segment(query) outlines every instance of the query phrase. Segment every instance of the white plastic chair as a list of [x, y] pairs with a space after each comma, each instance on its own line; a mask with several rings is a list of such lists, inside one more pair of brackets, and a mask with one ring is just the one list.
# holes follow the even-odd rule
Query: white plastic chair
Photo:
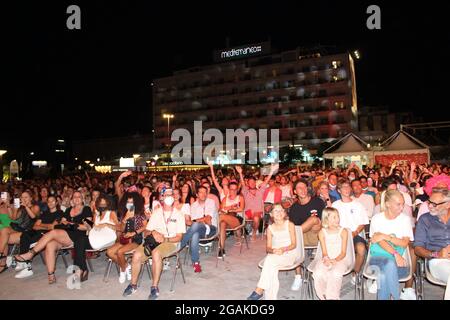
[[[405, 282], [411, 279], [412, 275], [412, 265], [409, 247], [406, 247], [406, 248], [402, 256], [406, 261], [406, 266], [408, 269], [408, 274], [404, 277], [399, 279], [399, 282]], [[371, 272], [370, 261], [371, 256], [370, 251], [370, 247], [367, 254], [367, 256], [366, 261], [364, 266], [362, 275], [366, 278], [372, 280], [377, 280], [377, 276], [375, 272]], [[361, 288], [362, 292], [364, 292], [364, 281], [362, 281], [361, 284]], [[364, 297], [362, 293], [362, 299], [364, 299]]]
[[[249, 249], [246, 233], [244, 229], [246, 225], [246, 219], [245, 214], [237, 214], [243, 218], [242, 223], [238, 226], [234, 228], [228, 229], [226, 229], [226, 232], [236, 232], [239, 230], [241, 230], [241, 238], [243, 238], [246, 244], [247, 249]], [[243, 241], [241, 239], [240, 244], [240, 254], [242, 251]]]
[[[355, 262], [355, 254], [354, 245], [352, 237], [352, 233], [350, 229], [346, 228], [348, 236], [347, 243], [346, 255], [344, 259], [347, 266], [344, 276], [352, 272], [354, 268]], [[307, 270], [308, 272], [312, 273], [316, 266], [322, 258], [322, 248], [319, 242], [315, 256], [312, 262], [308, 265]], [[307, 284], [312, 288], [309, 288], [309, 292], [315, 294], [313, 283], [311, 280]], [[309, 296], [314, 300], [314, 295]], [[310, 279], [313, 277], [309, 277]]]
[[[303, 263], [305, 259], [305, 250], [303, 242], [303, 235], [302, 231], [301, 226], [295, 226], [296, 238], [296, 258], [293, 264], [292, 265], [280, 268], [279, 271], [289, 271], [294, 270], [303, 264]], [[258, 263], [259, 268], [263, 268], [265, 260], [265, 258]]]

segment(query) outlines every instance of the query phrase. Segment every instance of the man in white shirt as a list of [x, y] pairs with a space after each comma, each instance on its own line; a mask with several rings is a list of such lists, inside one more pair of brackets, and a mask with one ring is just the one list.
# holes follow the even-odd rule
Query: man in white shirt
[[367, 194], [363, 193], [363, 191], [361, 183], [359, 179], [356, 179], [351, 182], [352, 192], [353, 190], [353, 195], [352, 197], [353, 201], [359, 202], [365, 208], [368, 219], [371, 220], [373, 213], [375, 205], [374, 198], [371, 196]]
[[[338, 190], [341, 196], [341, 200], [333, 202], [332, 206], [338, 210], [340, 215], [340, 225], [345, 228], [349, 228], [351, 230], [356, 254], [354, 272], [358, 273], [362, 266], [366, 252], [366, 242], [364, 238], [359, 235], [364, 231], [365, 225], [369, 225], [369, 220], [366, 213], [366, 209], [358, 202], [354, 201], [351, 196], [352, 188], [349, 180], [343, 179], [338, 181]], [[355, 281], [353, 275], [352, 282]]]
[[131, 282], [125, 290], [123, 295], [126, 296], [133, 294], [137, 289], [137, 283], [142, 263], [152, 257], [152, 284], [149, 299], [157, 299], [159, 292], [158, 286], [163, 266], [163, 259], [174, 254], [180, 247], [180, 242], [186, 230], [185, 218], [182, 212], [174, 207], [173, 189], [166, 189], [160, 199], [162, 206], [156, 206], [152, 214], [144, 232], [145, 243], [134, 250], [131, 266], [132, 268], [132, 277]]
[[190, 249], [192, 264], [193, 262], [194, 272], [199, 273], [201, 272], [201, 268], [199, 260], [199, 240], [213, 236], [217, 231], [217, 226], [218, 212], [214, 200], [208, 198], [207, 187], [202, 186], [197, 189], [197, 199], [191, 206], [190, 214], [187, 218], [186, 224], [191, 226], [184, 235], [181, 242], [181, 247], [185, 246], [190, 240]]

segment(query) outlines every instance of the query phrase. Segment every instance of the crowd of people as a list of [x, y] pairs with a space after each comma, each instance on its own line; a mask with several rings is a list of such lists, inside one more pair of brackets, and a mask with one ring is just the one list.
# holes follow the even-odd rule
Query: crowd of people
[[[437, 164], [433, 165], [394, 162], [390, 167], [360, 167], [353, 163], [345, 168], [325, 168], [300, 166], [281, 168], [276, 164], [271, 165], [268, 172], [234, 166], [218, 169], [209, 164], [209, 171], [150, 173], [128, 171], [116, 174], [89, 174], [23, 181], [12, 180], [0, 185], [0, 274], [8, 270], [6, 262], [10, 245], [17, 244], [20, 252], [14, 256], [16, 263], [16, 279], [33, 276], [32, 260], [37, 253], [45, 256], [49, 284], [56, 283], [55, 262], [58, 251], [63, 248], [72, 248], [76, 275], [82, 282], [88, 280], [89, 271], [86, 262], [86, 250], [93, 249], [93, 230], [112, 229], [115, 241], [106, 248], [106, 255], [120, 267], [119, 283], [130, 281], [123, 294], [127, 296], [136, 292], [141, 264], [151, 259], [152, 282], [149, 299], [156, 299], [160, 293], [158, 287], [164, 259], [189, 245], [192, 265], [195, 273], [202, 272], [199, 250], [201, 241], [217, 235], [219, 243], [218, 259], [226, 257], [227, 230], [236, 230], [236, 241], [242, 241], [240, 232], [248, 233], [251, 241], [256, 241], [258, 233], [265, 232], [267, 253], [257, 287], [247, 299], [276, 299], [279, 287], [278, 270], [292, 264], [298, 254], [296, 228], [301, 228], [304, 246], [321, 248], [322, 257], [313, 270], [315, 292], [320, 299], [339, 299], [343, 276], [348, 266], [347, 245], [352, 241], [355, 255], [351, 279], [354, 283], [366, 264], [379, 269], [378, 281], [369, 282], [369, 291], [377, 294], [378, 299], [416, 299], [412, 276], [400, 291], [399, 279], [410, 273], [415, 273], [417, 259], [425, 259], [433, 276], [446, 284], [450, 275], [450, 167]], [[291, 290], [299, 290], [303, 281], [301, 268], [296, 268]], [[407, 250], [411, 261], [407, 261]]]

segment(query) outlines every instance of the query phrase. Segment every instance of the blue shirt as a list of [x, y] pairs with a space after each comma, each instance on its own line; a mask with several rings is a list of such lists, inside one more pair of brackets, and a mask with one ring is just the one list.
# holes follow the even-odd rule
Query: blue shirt
[[330, 189], [329, 192], [330, 198], [335, 198], [330, 200], [333, 202], [337, 200], [340, 200], [341, 198], [341, 197], [338, 191], [336, 190], [334, 190]]
[[431, 251], [439, 251], [450, 244], [450, 220], [445, 224], [437, 217], [439, 216], [434, 216], [429, 213], [424, 213], [420, 218], [416, 226], [415, 235], [414, 247], [419, 246]]

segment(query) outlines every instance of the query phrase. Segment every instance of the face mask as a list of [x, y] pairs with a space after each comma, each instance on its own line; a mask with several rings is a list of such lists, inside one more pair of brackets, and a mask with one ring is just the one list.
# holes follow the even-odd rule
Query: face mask
[[331, 184], [330, 182], [329, 185], [331, 189], [335, 189], [336, 187], [336, 185]]
[[174, 202], [175, 201], [173, 197], [171, 196], [167, 196], [166, 198], [165, 196], [164, 202], [167, 206], [171, 206]]
[[134, 211], [134, 205], [131, 203], [127, 203], [126, 206], [127, 210], [132, 211]]
[[98, 211], [101, 213], [107, 210], [107, 208], [105, 207], [98, 207], [97, 210]]
[[418, 188], [416, 190], [417, 194], [421, 195], [425, 194], [424, 193], [423, 187]]
[[368, 189], [368, 187], [364, 188], [362, 188], [363, 191], [367, 191]]
[[353, 176], [349, 176], [349, 180], [352, 181], [356, 178]]

